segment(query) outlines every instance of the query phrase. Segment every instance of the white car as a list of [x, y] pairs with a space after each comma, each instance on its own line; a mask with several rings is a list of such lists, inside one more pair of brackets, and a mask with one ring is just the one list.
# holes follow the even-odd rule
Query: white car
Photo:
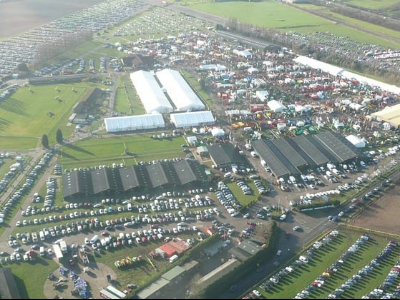
[[280, 256], [282, 254], [282, 250], [278, 250], [276, 254], [278, 256]]
[[255, 294], [257, 297], [261, 297], [261, 293], [257, 290], [254, 290], [252, 291], [254, 295]]
[[293, 227], [293, 230], [295, 231], [300, 230], [300, 226], [297, 226]]

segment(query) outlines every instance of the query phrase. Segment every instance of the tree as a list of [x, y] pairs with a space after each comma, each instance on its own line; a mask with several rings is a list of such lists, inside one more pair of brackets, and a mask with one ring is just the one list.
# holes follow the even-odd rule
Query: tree
[[29, 69], [26, 63], [20, 63], [19, 65], [18, 63], [17, 69], [18, 71], [22, 71], [29, 72]]
[[42, 144], [44, 148], [48, 148], [49, 146], [49, 142], [48, 137], [45, 133], [42, 137]]
[[63, 135], [61, 130], [59, 129], [57, 129], [56, 135], [56, 139], [57, 143], [62, 144], [63, 140]]

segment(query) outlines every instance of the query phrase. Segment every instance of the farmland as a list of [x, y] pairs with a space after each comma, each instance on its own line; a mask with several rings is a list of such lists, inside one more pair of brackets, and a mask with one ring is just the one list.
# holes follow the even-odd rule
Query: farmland
[[[278, 29], [287, 32], [297, 32], [305, 34], [319, 32], [329, 32], [335, 35], [348, 37], [364, 43], [377, 44], [386, 47], [393, 48], [397, 48], [399, 44], [383, 37], [377, 37], [372, 32], [382, 32], [386, 35], [393, 37], [398, 36], [397, 32], [369, 24], [367, 28], [369, 32], [362, 31], [365, 27], [363, 22], [340, 16], [337, 21], [345, 20], [345, 22], [338, 23], [331, 20], [333, 16], [327, 9], [310, 5], [304, 5], [288, 6], [272, 1], [254, 3], [244, 2], [233, 2], [213, 3], [209, 2], [191, 3], [187, 3], [191, 8], [229, 19], [230, 18], [236, 18], [238, 22], [245, 23], [249, 23], [258, 26]], [[328, 19], [314, 15], [310, 12], [303, 11], [301, 8], [309, 10], [315, 9], [322, 10], [319, 12], [330, 18]], [[249, 12], [243, 15], [243, 11]]]

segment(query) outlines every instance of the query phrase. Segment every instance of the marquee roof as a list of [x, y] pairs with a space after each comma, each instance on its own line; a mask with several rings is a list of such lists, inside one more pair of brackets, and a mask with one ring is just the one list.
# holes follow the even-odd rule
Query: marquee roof
[[177, 110], [181, 111], [196, 110], [201, 110], [205, 109], [205, 106], [199, 98], [178, 71], [173, 70], [169, 69], [165, 69], [156, 73], [158, 79], [162, 85], [167, 91], [170, 98], [174, 104]]
[[165, 123], [162, 114], [154, 113], [156, 114], [150, 114], [133, 116], [115, 117], [105, 119], [105, 123], [107, 132], [115, 132], [128, 131], [148, 129], [159, 128], [165, 128]]
[[200, 111], [196, 112], [179, 113], [171, 114], [170, 116], [171, 118], [171, 122], [178, 128], [192, 126], [210, 125], [214, 123], [215, 121], [211, 111]]
[[400, 104], [395, 105], [390, 107], [387, 107], [384, 109], [378, 112], [373, 113], [372, 116], [377, 117], [378, 117], [382, 120], [388, 122], [389, 124], [397, 127], [400, 126]]
[[148, 72], [141, 70], [130, 74], [131, 80], [136, 90], [147, 113], [151, 113], [156, 111], [160, 113], [167, 113], [173, 111], [173, 108], [163, 91], [157, 82], [153, 75]]

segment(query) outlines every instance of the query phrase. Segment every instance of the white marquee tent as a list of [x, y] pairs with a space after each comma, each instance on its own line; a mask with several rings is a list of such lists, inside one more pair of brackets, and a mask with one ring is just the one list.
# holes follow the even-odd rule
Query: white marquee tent
[[269, 100], [267, 104], [271, 111], [272, 110], [274, 112], [279, 113], [286, 109], [287, 109], [282, 103], [276, 100], [271, 100], [270, 102]]
[[130, 74], [131, 80], [137, 92], [146, 111], [146, 113], [150, 114], [154, 112], [163, 113], [168, 113], [174, 111], [172, 106], [159, 85], [153, 75], [148, 72], [141, 70]]
[[165, 69], [155, 73], [158, 79], [162, 85], [166, 90], [170, 98], [178, 111], [182, 111], [201, 110], [205, 109], [205, 106], [178, 71], [173, 70], [169, 69]]
[[121, 117], [105, 118], [105, 124], [107, 132], [119, 132], [139, 130], [158, 128], [165, 128], [165, 124], [162, 114], [154, 114], [141, 115], [133, 116], [125, 116]]
[[350, 72], [346, 70], [330, 64], [323, 62], [304, 56], [300, 56], [292, 60], [297, 63], [308, 66], [315, 69], [319, 69], [330, 74], [334, 76], [340, 76], [347, 79], [352, 80], [350, 79], [355, 79], [361, 83], [369, 85], [373, 87], [378, 87], [385, 91], [390, 92], [396, 94], [400, 94], [400, 87], [399, 87], [378, 81], [361, 75]]
[[172, 114], [170, 115], [171, 119], [171, 122], [178, 128], [194, 126], [196, 126], [211, 125], [215, 123], [215, 121], [211, 111], [200, 111], [198, 112], [178, 113]]
[[352, 143], [356, 148], [364, 148], [366, 145], [365, 141], [354, 135], [348, 135], [350, 136], [346, 136], [346, 139]]

